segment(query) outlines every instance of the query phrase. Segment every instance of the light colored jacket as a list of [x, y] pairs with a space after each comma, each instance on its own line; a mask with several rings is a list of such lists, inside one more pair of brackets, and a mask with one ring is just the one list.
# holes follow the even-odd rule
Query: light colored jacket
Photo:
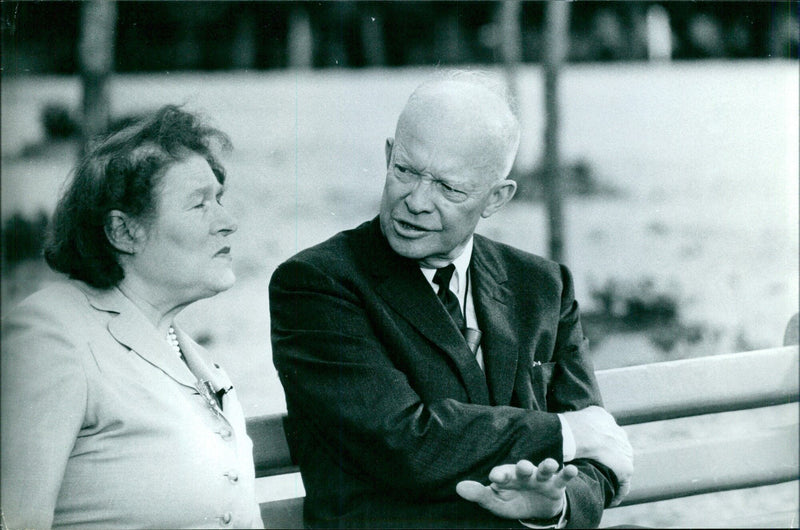
[[2, 441], [1, 494], [4, 523], [7, 528], [81, 527], [157, 527], [162, 528], [227, 527], [263, 527], [255, 498], [252, 442], [246, 434], [243, 413], [234, 388], [222, 397], [222, 411], [214, 410], [198, 389], [197, 380], [207, 380], [215, 390], [232, 386], [224, 371], [209, 361], [207, 352], [179, 330], [175, 330], [187, 363], [183, 362], [150, 322], [118, 289], [98, 290], [76, 281], [61, 281], [29, 297], [4, 319], [2, 337]]

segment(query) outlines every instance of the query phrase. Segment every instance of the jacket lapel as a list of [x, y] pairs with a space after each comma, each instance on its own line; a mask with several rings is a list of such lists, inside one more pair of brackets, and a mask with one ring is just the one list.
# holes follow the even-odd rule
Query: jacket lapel
[[515, 300], [513, 293], [507, 284], [507, 277], [504, 263], [490, 246], [487, 240], [475, 235], [471, 271], [474, 304], [479, 326], [482, 331], [481, 345], [492, 405], [509, 405], [515, 382], [518, 361], [518, 342], [516, 338], [517, 326]]
[[174, 329], [188, 366], [198, 379], [208, 381], [211, 385], [214, 391], [218, 391], [222, 389], [228, 390], [232, 387], [232, 383], [228, 376], [218, 365], [209, 363], [206, 356], [201, 353], [202, 347], [176, 326]]
[[393, 251], [380, 231], [379, 223], [376, 218], [369, 228], [371, 239], [366, 251], [370, 258], [368, 264], [376, 280], [376, 290], [386, 303], [402, 316], [424, 336], [445, 352], [454, 362], [472, 403], [481, 404], [489, 404], [489, 395], [485, 377], [463, 337], [430, 287], [416, 262], [398, 255]]
[[92, 306], [99, 310], [114, 314], [108, 322], [108, 330], [115, 340], [132, 351], [179, 383], [194, 388], [195, 379], [185, 363], [178, 358], [165, 339], [161, 339], [152, 323], [148, 321], [141, 311], [116, 288], [106, 290], [91, 289], [87, 292], [87, 296]]

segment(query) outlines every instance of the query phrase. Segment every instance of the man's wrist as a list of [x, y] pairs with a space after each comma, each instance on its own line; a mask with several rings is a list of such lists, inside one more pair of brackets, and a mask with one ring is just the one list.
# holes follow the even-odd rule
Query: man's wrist
[[559, 513], [548, 519], [531, 518], [519, 521], [524, 527], [535, 529], [557, 529], [564, 528], [567, 523], [568, 503], [566, 493], [566, 491], [562, 491], [562, 507]]
[[572, 430], [563, 414], [557, 414], [561, 424], [561, 428], [563, 443], [562, 442], [563, 462], [567, 462], [571, 461], [575, 458], [577, 449], [576, 442]]

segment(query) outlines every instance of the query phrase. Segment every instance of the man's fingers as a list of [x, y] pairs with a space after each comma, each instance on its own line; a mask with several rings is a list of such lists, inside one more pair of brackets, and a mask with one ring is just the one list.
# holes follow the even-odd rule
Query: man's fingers
[[630, 481], [621, 481], [619, 489], [617, 494], [612, 501], [609, 507], [613, 507], [619, 505], [623, 499], [627, 496], [631, 489], [630, 485]]
[[457, 483], [456, 488], [457, 494], [466, 500], [477, 503], [483, 507], [486, 508], [490, 498], [487, 488], [480, 483], [475, 481], [470, 481], [468, 480]]
[[488, 477], [490, 481], [500, 484], [505, 484], [514, 478], [516, 474], [516, 469], [515, 465], [509, 464], [506, 464], [497, 466], [491, 470]]
[[537, 482], [545, 482], [551, 479], [554, 474], [558, 472], [558, 464], [553, 458], [548, 458], [543, 461], [540, 464], [537, 471], [536, 478]]
[[557, 475], [554, 480], [554, 486], [558, 488], [562, 488], [566, 487], [567, 483], [574, 479], [578, 474], [578, 470], [576, 466], [570, 464], [565, 466], [563, 470], [559, 473]]
[[533, 475], [537, 468], [528, 460], [523, 459], [518, 462], [515, 467], [515, 470], [518, 478], [523, 481]]

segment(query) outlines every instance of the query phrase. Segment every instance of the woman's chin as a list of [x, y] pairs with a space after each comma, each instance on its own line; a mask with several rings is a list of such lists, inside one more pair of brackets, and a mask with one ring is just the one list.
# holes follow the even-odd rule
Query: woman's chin
[[236, 277], [233, 271], [229, 271], [228, 273], [224, 275], [219, 284], [219, 292], [226, 291], [232, 287], [233, 287], [236, 281]]
[[226, 272], [209, 283], [208, 288], [208, 297], [210, 297], [228, 290], [233, 287], [236, 281], [236, 277], [232, 270]]

